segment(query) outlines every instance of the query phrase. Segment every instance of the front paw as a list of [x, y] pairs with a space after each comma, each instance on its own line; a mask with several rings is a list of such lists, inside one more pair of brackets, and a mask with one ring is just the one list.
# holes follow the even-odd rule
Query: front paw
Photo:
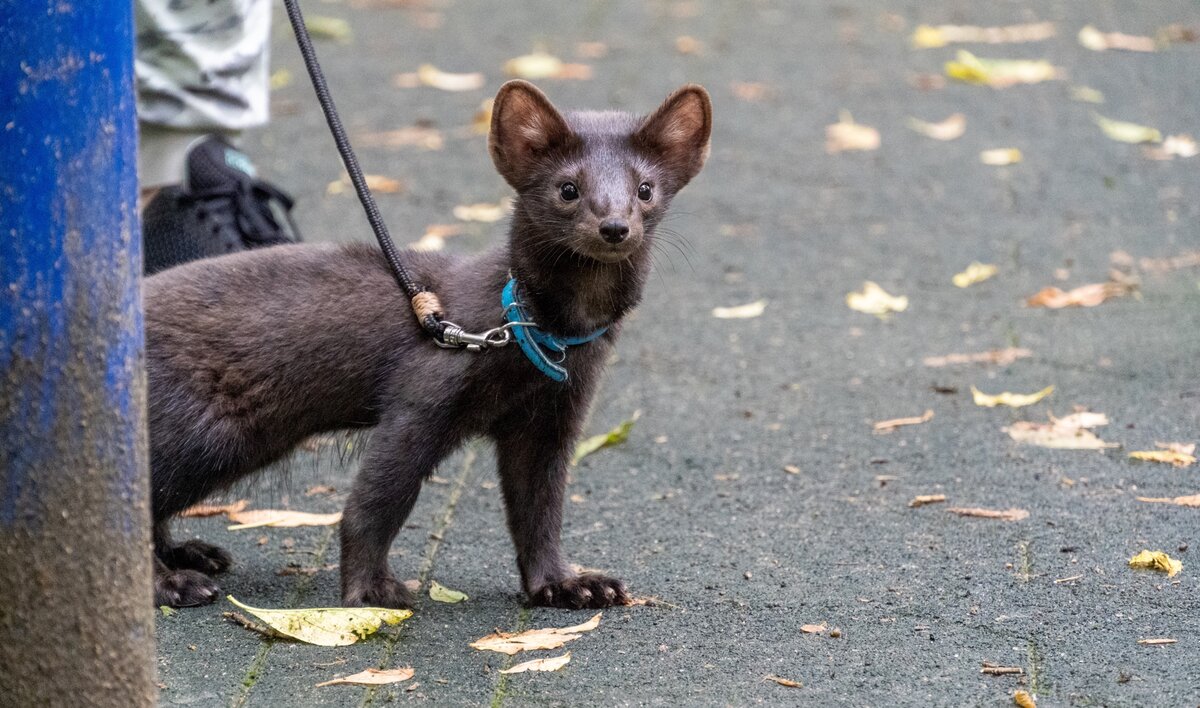
[[629, 604], [631, 600], [623, 581], [596, 573], [584, 573], [547, 584], [528, 593], [532, 605], [571, 609], [592, 608], [597, 609]]
[[207, 574], [215, 574], [222, 573], [228, 570], [232, 563], [232, 557], [227, 551], [217, 546], [193, 539], [179, 545], [168, 548], [163, 554], [163, 561], [171, 569], [191, 569]]
[[219, 595], [219, 587], [210, 577], [198, 571], [187, 569], [183, 570], [172, 570], [154, 574], [155, 606], [187, 607], [211, 604]]
[[411, 609], [414, 605], [414, 598], [404, 584], [391, 576], [384, 576], [364, 580], [350, 579], [343, 584], [342, 603], [344, 607], [377, 607], [399, 609]]

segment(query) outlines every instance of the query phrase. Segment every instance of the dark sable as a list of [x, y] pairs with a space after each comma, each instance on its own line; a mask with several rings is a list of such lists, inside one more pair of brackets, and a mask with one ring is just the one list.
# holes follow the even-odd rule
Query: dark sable
[[508, 244], [469, 259], [407, 252], [402, 257], [416, 280], [437, 293], [450, 319], [474, 332], [500, 324], [500, 292], [511, 270], [521, 283], [525, 301], [539, 325], [558, 335], [579, 335], [609, 325], [606, 335], [569, 351], [567, 383], [555, 383], [538, 372], [515, 345], [478, 354], [439, 349], [420, 328], [378, 249], [364, 245], [300, 245], [247, 252], [172, 268], [146, 280], [146, 327], [157, 604], [180, 606], [212, 602], [218, 590], [210, 576], [229, 567], [228, 553], [200, 541], [173, 545], [167, 528], [172, 515], [278, 459], [311, 434], [338, 429], [375, 427], [341, 523], [342, 601], [348, 606], [408, 607], [412, 598], [388, 567], [388, 549], [437, 463], [470, 437], [486, 435], [496, 442], [502, 490], [524, 589], [532, 603], [561, 607], [603, 607], [628, 601], [624, 584], [610, 577], [574, 573], [561, 552], [559, 539], [567, 464], [594, 389], [620, 329], [620, 320], [641, 298], [653, 233], [675, 193], [699, 171], [707, 154], [711, 123], [710, 99], [700, 86], [684, 86], [647, 119], [613, 111], [560, 114], [536, 87], [515, 80], [502, 87], [494, 104], [489, 149], [498, 170], [518, 193]]

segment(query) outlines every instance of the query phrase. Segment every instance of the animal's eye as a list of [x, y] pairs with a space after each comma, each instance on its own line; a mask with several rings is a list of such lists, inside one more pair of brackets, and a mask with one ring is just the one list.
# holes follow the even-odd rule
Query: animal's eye
[[573, 201], [579, 198], [579, 191], [576, 185], [571, 182], [565, 182], [560, 187], [560, 196], [565, 201]]
[[647, 183], [643, 182], [638, 186], [638, 196], [641, 201], [650, 201], [652, 197], [653, 193], [652, 187]]

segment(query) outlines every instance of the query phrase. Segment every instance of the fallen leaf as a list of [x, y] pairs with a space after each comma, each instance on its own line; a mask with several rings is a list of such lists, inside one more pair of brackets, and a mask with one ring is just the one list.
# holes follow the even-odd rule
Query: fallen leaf
[[423, 64], [418, 67], [416, 77], [420, 84], [450, 92], [461, 92], [481, 89], [485, 84], [485, 76], [479, 72], [457, 73], [445, 72], [430, 64]]
[[622, 422], [608, 432], [586, 438], [577, 445], [573, 456], [571, 464], [575, 465], [585, 457], [603, 448], [619, 444], [626, 441], [634, 424], [640, 417], [641, 411], [636, 409], [631, 418]]
[[908, 507], [915, 508], [930, 504], [946, 502], [946, 494], [932, 494], [930, 495], [919, 495], [913, 498], [908, 504]]
[[1023, 157], [1021, 151], [1016, 148], [995, 148], [981, 151], [979, 155], [979, 159], [983, 164], [991, 166], [1004, 166], [1018, 163], [1022, 161]]
[[884, 317], [893, 312], [900, 312], [906, 310], [908, 306], [908, 298], [904, 296], [892, 296], [885, 291], [877, 284], [871, 281], [865, 281], [861, 292], [852, 292], [846, 295], [846, 303], [850, 308], [863, 313]]
[[696, 55], [701, 53], [703, 49], [703, 43], [691, 36], [684, 35], [675, 38], [675, 50], [681, 54], [688, 55]]
[[1172, 504], [1180, 506], [1200, 508], [1200, 493], [1197, 494], [1167, 498], [1136, 497], [1138, 501], [1150, 503], [1161, 503]]
[[[391, 194], [403, 192], [405, 188], [404, 183], [400, 180], [377, 174], [364, 174], [367, 185], [373, 192]], [[346, 193], [353, 193], [352, 183], [347, 175], [343, 175], [340, 179], [329, 183], [326, 188], [326, 195], [334, 196]]]
[[801, 474], [801, 469], [799, 466], [792, 464], [784, 464], [783, 469], [787, 474], [796, 475]]
[[773, 90], [770, 85], [760, 82], [739, 82], [731, 83], [731, 90], [736, 98], [748, 102], [758, 102], [767, 98], [773, 94]]
[[1194, 456], [1195, 444], [1185, 445], [1178, 443], [1171, 443], [1167, 444], [1156, 443], [1162, 449], [1147, 451], [1133, 451], [1128, 454], [1130, 458], [1171, 464], [1177, 467], [1185, 467], [1195, 463], [1197, 458]]
[[927, 422], [935, 417], [932, 409], [927, 409], [921, 416], [897, 418], [875, 422], [873, 425], [873, 432], [878, 433], [888, 433], [899, 427], [917, 425]]
[[1020, 708], [1036, 708], [1036, 702], [1031, 694], [1023, 690], [1016, 690], [1013, 695], [1013, 702]]
[[326, 526], [340, 523], [342, 516], [341, 512], [325, 514], [286, 510], [251, 510], [234, 512], [227, 514], [228, 519], [234, 523], [227, 530], [238, 530], [268, 526], [273, 527]]
[[1032, 353], [1029, 349], [1009, 347], [1004, 349], [976, 353], [926, 357], [923, 361], [924, 366], [935, 368], [953, 365], [976, 363], [1003, 365], [1008, 365], [1019, 359], [1031, 357]]
[[1143, 258], [1139, 260], [1138, 265], [1143, 270], [1160, 274], [1180, 269], [1195, 267], [1200, 267], [1200, 251], [1191, 251], [1173, 257], [1163, 258]]
[[244, 498], [235, 502], [223, 505], [201, 504], [194, 505], [179, 513], [179, 517], [205, 517], [240, 512], [245, 508], [248, 502]]
[[933, 139], [941, 141], [951, 141], [960, 137], [964, 134], [966, 126], [966, 119], [963, 113], [954, 113], [942, 121], [934, 123], [921, 120], [910, 116], [907, 121], [907, 126], [911, 129]]
[[727, 307], [717, 307], [712, 309], [712, 316], [719, 319], [746, 319], [759, 317], [763, 314], [768, 301], [764, 299], [742, 305]]
[[293, 79], [292, 74], [287, 68], [275, 70], [270, 76], [269, 81], [269, 86], [272, 91], [279, 90], [286, 87], [291, 84]]
[[1105, 414], [1085, 411], [1081, 411], [1062, 418], [1051, 417], [1051, 421], [1047, 423], [1020, 421], [1002, 429], [1015, 441], [1056, 449], [1102, 449], [1119, 447], [1119, 443], [1106, 443], [1087, 429], [1109, 424]]
[[1026, 299], [1027, 307], [1044, 307], [1050, 309], [1059, 309], [1067, 307], [1094, 307], [1110, 299], [1126, 295], [1134, 290], [1134, 286], [1128, 283], [1110, 281], [1103, 283], [1096, 283], [1080, 286], [1069, 291], [1065, 291], [1055, 286], [1049, 286]]
[[347, 684], [358, 685], [384, 685], [406, 681], [414, 676], [414, 669], [410, 667], [404, 667], [395, 669], [381, 669], [369, 668], [361, 672], [316, 684], [316, 687]]
[[961, 516], [1011, 521], [1016, 521], [1028, 518], [1029, 512], [1025, 510], [1016, 508], [1012, 508], [1005, 510], [997, 510], [974, 507], [965, 508], [959, 507], [947, 508], [947, 511]]
[[164, 617], [168, 617], [177, 614], [178, 612], [176, 609], [166, 605], [160, 605], [159, 609], [161, 613]]
[[592, 71], [590, 66], [582, 64], [569, 64], [547, 53], [540, 51], [536, 51], [532, 53], [511, 59], [505, 63], [504, 69], [507, 74], [514, 77], [530, 80], [535, 80], [551, 78], [560, 79], [575, 79], [584, 80], [592, 78]]
[[377, 631], [382, 624], [395, 625], [412, 616], [412, 611], [380, 608], [323, 608], [301, 609], [264, 609], [250, 607], [241, 603], [231, 596], [226, 597], [231, 603], [265, 622], [271, 629], [301, 641], [322, 646], [343, 646], [351, 644]]
[[1155, 570], [1167, 573], [1168, 577], [1173, 577], [1182, 570], [1183, 565], [1180, 561], [1170, 558], [1164, 551], [1156, 551], [1142, 550], [1128, 561], [1130, 568]]
[[352, 31], [348, 22], [344, 19], [326, 16], [312, 15], [304, 18], [304, 25], [313, 39], [326, 39], [344, 43], [349, 42], [352, 38]]
[[1092, 116], [1094, 121], [1109, 138], [1115, 141], [1132, 144], [1151, 143], [1157, 143], [1162, 142], [1162, 135], [1160, 131], [1154, 128], [1130, 122], [1109, 119], [1093, 111]]
[[986, 407], [1006, 406], [1016, 408], [1028, 406], [1036, 403], [1052, 393], [1055, 387], [1052, 385], [1032, 394], [1015, 394], [1008, 391], [993, 395], [985, 394], [972, 385], [971, 390], [974, 402], [977, 406]]
[[444, 146], [444, 139], [442, 133], [437, 128], [421, 125], [414, 125], [392, 130], [368, 133], [359, 136], [359, 143], [364, 146], [397, 148], [402, 147], [417, 147], [427, 150], [441, 150]]
[[987, 280], [995, 276], [998, 271], [998, 267], [992, 264], [985, 264], [975, 261], [968, 265], [965, 270], [953, 276], [952, 281], [954, 285], [960, 288], [966, 288], [970, 286]]
[[429, 595], [432, 600], [439, 602], [452, 604], [462, 602], [469, 599], [468, 595], [462, 592], [448, 588], [437, 581], [432, 580], [429, 590]]
[[426, 231], [418, 241], [409, 244], [410, 249], [416, 251], [439, 251], [445, 248], [446, 238], [461, 234], [463, 230], [462, 224], [433, 224], [426, 227]]
[[982, 43], [993, 44], [1030, 42], [1045, 40], [1056, 36], [1056, 28], [1052, 21], [999, 27], [988, 27], [945, 25], [936, 26], [918, 25], [910, 39], [914, 48], [940, 48], [952, 43]]
[[1167, 638], [1150, 638], [1146, 639], [1141, 639], [1137, 641], [1138, 644], [1155, 646], [1156, 645], [1167, 645], [1177, 643], [1177, 639]]
[[782, 686], [794, 688], [802, 688], [802, 683], [800, 682], [774, 675], [766, 675], [763, 680], [772, 681]]
[[866, 125], [855, 123], [851, 114], [844, 110], [840, 112], [839, 121], [826, 127], [826, 141], [825, 148], [827, 153], [832, 154], [844, 151], [868, 151], [877, 149], [881, 143], [880, 133], [874, 128]]
[[490, 223], [503, 219], [511, 207], [511, 200], [506, 199], [496, 203], [488, 203], [484, 202], [466, 205], [459, 205], [454, 207], [453, 212], [454, 217], [463, 221]]
[[1024, 668], [1012, 666], [1003, 666], [987, 662], [983, 662], [981, 670], [981, 674], [994, 675], [1020, 675], [1024, 673]]
[[481, 135], [487, 135], [490, 131], [492, 117], [493, 99], [488, 98], [481, 102], [480, 106], [473, 116], [471, 126], [472, 132]]
[[598, 613], [589, 620], [582, 624], [564, 628], [551, 628], [535, 629], [517, 633], [497, 632], [472, 642], [469, 646], [478, 650], [496, 651], [510, 656], [522, 651], [560, 648], [566, 642], [576, 640], [585, 632], [593, 630], [599, 626], [602, 613]]
[[1130, 35], [1118, 32], [1104, 33], [1091, 25], [1087, 25], [1079, 30], [1077, 37], [1079, 44], [1093, 51], [1102, 51], [1113, 49], [1140, 52], [1153, 52], [1157, 50], [1158, 45], [1155, 39], [1150, 37]]
[[800, 631], [803, 633], [812, 634], [822, 634], [827, 630], [827, 626], [823, 623], [821, 624], [805, 624], [800, 627]]
[[1104, 94], [1100, 90], [1085, 86], [1074, 86], [1070, 88], [1070, 95], [1071, 99], [1076, 101], [1095, 104], [1101, 104], [1105, 102]]
[[562, 656], [537, 659], [521, 663], [500, 671], [501, 674], [512, 674], [521, 673], [529, 671], [540, 671], [542, 672], [559, 670], [566, 665], [570, 660], [571, 654], [569, 651]]
[[1145, 146], [1141, 149], [1147, 158], [1157, 160], [1171, 160], [1176, 157], [1185, 158], [1193, 157], [1200, 153], [1196, 140], [1191, 135], [1183, 134], [1166, 136], [1161, 145], [1151, 146]]
[[990, 86], [994, 88], [1005, 88], [1020, 84], [1029, 84], [1062, 78], [1062, 71], [1045, 60], [1025, 60], [991, 59], [980, 58], [964, 50], [959, 50], [956, 59], [945, 63], [944, 69], [947, 76], [964, 82]]

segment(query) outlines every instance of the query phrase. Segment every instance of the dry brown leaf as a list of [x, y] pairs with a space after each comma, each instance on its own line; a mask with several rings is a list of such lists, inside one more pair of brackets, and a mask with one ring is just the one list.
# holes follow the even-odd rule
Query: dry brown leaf
[[1105, 414], [1085, 411], [1080, 411], [1062, 418], [1051, 417], [1051, 421], [1047, 423], [1020, 421], [1002, 429], [1015, 441], [1054, 449], [1102, 449], [1119, 447], [1118, 443], [1106, 443], [1087, 429], [1109, 424]]
[[997, 510], [975, 507], [964, 508], [960, 507], [947, 508], [947, 511], [961, 516], [1009, 521], [1018, 521], [1028, 518], [1029, 512], [1025, 510], [1016, 508], [1012, 508], [1005, 510]]
[[974, 402], [977, 406], [986, 407], [1006, 406], [1016, 408], [1028, 406], [1036, 403], [1052, 393], [1055, 387], [1052, 385], [1032, 394], [1016, 394], [1009, 392], [1003, 392], [993, 395], [985, 394], [972, 385], [971, 390]]
[[463, 230], [462, 224], [432, 224], [426, 227], [426, 231], [418, 241], [409, 244], [410, 249], [416, 251], [439, 251], [444, 249], [447, 238], [461, 234]]
[[696, 55], [702, 53], [704, 44], [692, 36], [683, 35], [675, 38], [675, 48], [678, 53], [685, 55]]
[[1128, 560], [1130, 568], [1155, 570], [1167, 573], [1168, 577], [1173, 577], [1182, 570], [1183, 565], [1180, 561], [1170, 558], [1168, 554], [1162, 551], [1143, 550]]
[[782, 686], [793, 688], [802, 688], [802, 683], [798, 681], [793, 680], [774, 675], [766, 675], [763, 680], [772, 681]]
[[1135, 451], [1128, 453], [1131, 458], [1148, 461], [1168, 463], [1178, 467], [1185, 467], [1195, 463], [1197, 459], [1194, 455], [1196, 444], [1170, 443], [1156, 442], [1156, 446], [1160, 448], [1159, 450], [1145, 451]]
[[261, 527], [329, 526], [339, 523], [342, 517], [342, 512], [326, 514], [286, 510], [250, 510], [226, 514], [235, 525], [228, 526], [228, 530], [237, 530]]
[[1137, 640], [1137, 643], [1141, 645], [1149, 645], [1153, 646], [1160, 645], [1168, 645], [1177, 643], [1177, 639], [1167, 638], [1149, 638]]
[[927, 409], [921, 416], [897, 418], [881, 421], [873, 423], [873, 432], [882, 434], [891, 432], [899, 427], [917, 425], [927, 422], [935, 417], [932, 409]]
[[545, 672], [558, 670], [565, 666], [570, 661], [571, 655], [569, 651], [563, 655], [555, 657], [537, 659], [521, 663], [500, 671], [501, 674], [513, 674], [534, 671]]
[[1200, 493], [1197, 494], [1167, 498], [1136, 497], [1138, 501], [1150, 503], [1159, 503], [1172, 504], [1180, 506], [1200, 508]]
[[759, 102], [771, 96], [774, 92], [773, 88], [768, 84], [760, 82], [733, 82], [731, 85], [731, 90], [736, 98], [748, 102]]
[[792, 464], [783, 464], [783, 470], [788, 474], [793, 475], [797, 475], [801, 473], [801, 469], [799, 466]]
[[985, 43], [989, 44], [1020, 43], [1046, 40], [1056, 35], [1056, 27], [1051, 21], [998, 27], [989, 27], [946, 25], [935, 26], [919, 25], [911, 37], [912, 45], [916, 48], [940, 48], [952, 43]]
[[1129, 294], [1134, 288], [1133, 284], [1109, 281], [1104, 283], [1095, 283], [1077, 287], [1069, 291], [1064, 291], [1055, 286], [1048, 286], [1027, 299], [1025, 304], [1029, 307], [1044, 307], [1050, 309], [1059, 309], [1067, 307], [1093, 307], [1101, 304], [1107, 300]]
[[440, 130], [430, 126], [415, 125], [392, 130], [368, 133], [359, 136], [360, 144], [371, 147], [417, 147], [427, 150], [441, 150], [444, 146], [444, 139]]
[[825, 148], [827, 153], [832, 154], [845, 151], [870, 151], [879, 148], [881, 141], [880, 134], [875, 128], [854, 122], [852, 115], [844, 110], [840, 112], [839, 121], [826, 127], [826, 139]]
[[[405, 191], [405, 184], [400, 180], [377, 174], [364, 174], [367, 185], [373, 192], [389, 194], [399, 193]], [[330, 182], [326, 188], [326, 195], [332, 196], [347, 193], [353, 193], [352, 183], [347, 175], [343, 175], [341, 179]]]
[[965, 133], [966, 123], [965, 115], [961, 113], [954, 113], [942, 121], [934, 123], [925, 121], [912, 117], [908, 118], [907, 123], [909, 128], [930, 138], [941, 141], [949, 141], [957, 139]]
[[742, 305], [726, 307], [717, 307], [712, 309], [712, 316], [719, 319], [744, 319], [755, 318], [761, 316], [765, 310], [768, 301], [764, 299]]
[[1036, 704], [1035, 700], [1031, 694], [1023, 690], [1016, 690], [1013, 695], [1013, 702], [1020, 708], [1036, 708]]
[[453, 210], [454, 217], [463, 221], [468, 221], [490, 223], [503, 219], [511, 207], [511, 200], [506, 199], [496, 203], [478, 203], [466, 205], [457, 205]]
[[819, 634], [823, 633], [827, 630], [827, 626], [823, 623], [819, 624], [805, 624], [801, 626], [800, 630], [802, 633], [813, 634]]
[[1130, 35], [1118, 32], [1104, 33], [1091, 25], [1087, 25], [1079, 31], [1077, 37], [1079, 44], [1094, 51], [1104, 51], [1110, 49], [1140, 52], [1154, 52], [1159, 48], [1155, 39], [1150, 37]]
[[908, 507], [915, 508], [930, 504], [945, 502], [947, 498], [945, 494], [933, 494], [929, 495], [919, 495], [913, 498], [908, 504]]
[[547, 78], [584, 80], [592, 78], [592, 70], [590, 66], [582, 64], [569, 64], [554, 56], [542, 51], [536, 51], [532, 53], [514, 58], [505, 63], [504, 69], [507, 74], [514, 77], [530, 80], [549, 79]]
[[996, 148], [985, 150], [980, 152], [979, 157], [981, 162], [986, 165], [993, 166], [1004, 166], [1018, 163], [1022, 161], [1022, 154], [1020, 150], [1016, 148]]
[[415, 672], [410, 666], [401, 668], [385, 670], [381, 669], [369, 668], [361, 672], [316, 684], [316, 687], [347, 684], [368, 686], [377, 685], [383, 685], [402, 682], [412, 678]]
[[951, 354], [943, 356], [926, 357], [923, 361], [924, 366], [936, 368], [952, 365], [975, 363], [995, 364], [1004, 366], [1012, 363], [1019, 359], [1032, 357], [1032, 353], [1029, 349], [1009, 347], [1004, 349], [968, 354]]
[[430, 64], [421, 64], [416, 73], [417, 81], [422, 85], [450, 92], [461, 92], [481, 89], [485, 84], [485, 76], [479, 72], [457, 73], [445, 72]]
[[206, 517], [224, 514], [236, 513], [242, 511], [248, 503], [246, 499], [242, 499], [225, 505], [201, 504], [194, 505], [179, 513], [179, 517]]
[[522, 651], [558, 648], [567, 642], [578, 638], [585, 632], [593, 630], [599, 626], [602, 613], [597, 613], [588, 621], [582, 624], [564, 628], [548, 628], [529, 630], [518, 633], [497, 632], [472, 642], [470, 646], [478, 650], [496, 651], [510, 656]]

